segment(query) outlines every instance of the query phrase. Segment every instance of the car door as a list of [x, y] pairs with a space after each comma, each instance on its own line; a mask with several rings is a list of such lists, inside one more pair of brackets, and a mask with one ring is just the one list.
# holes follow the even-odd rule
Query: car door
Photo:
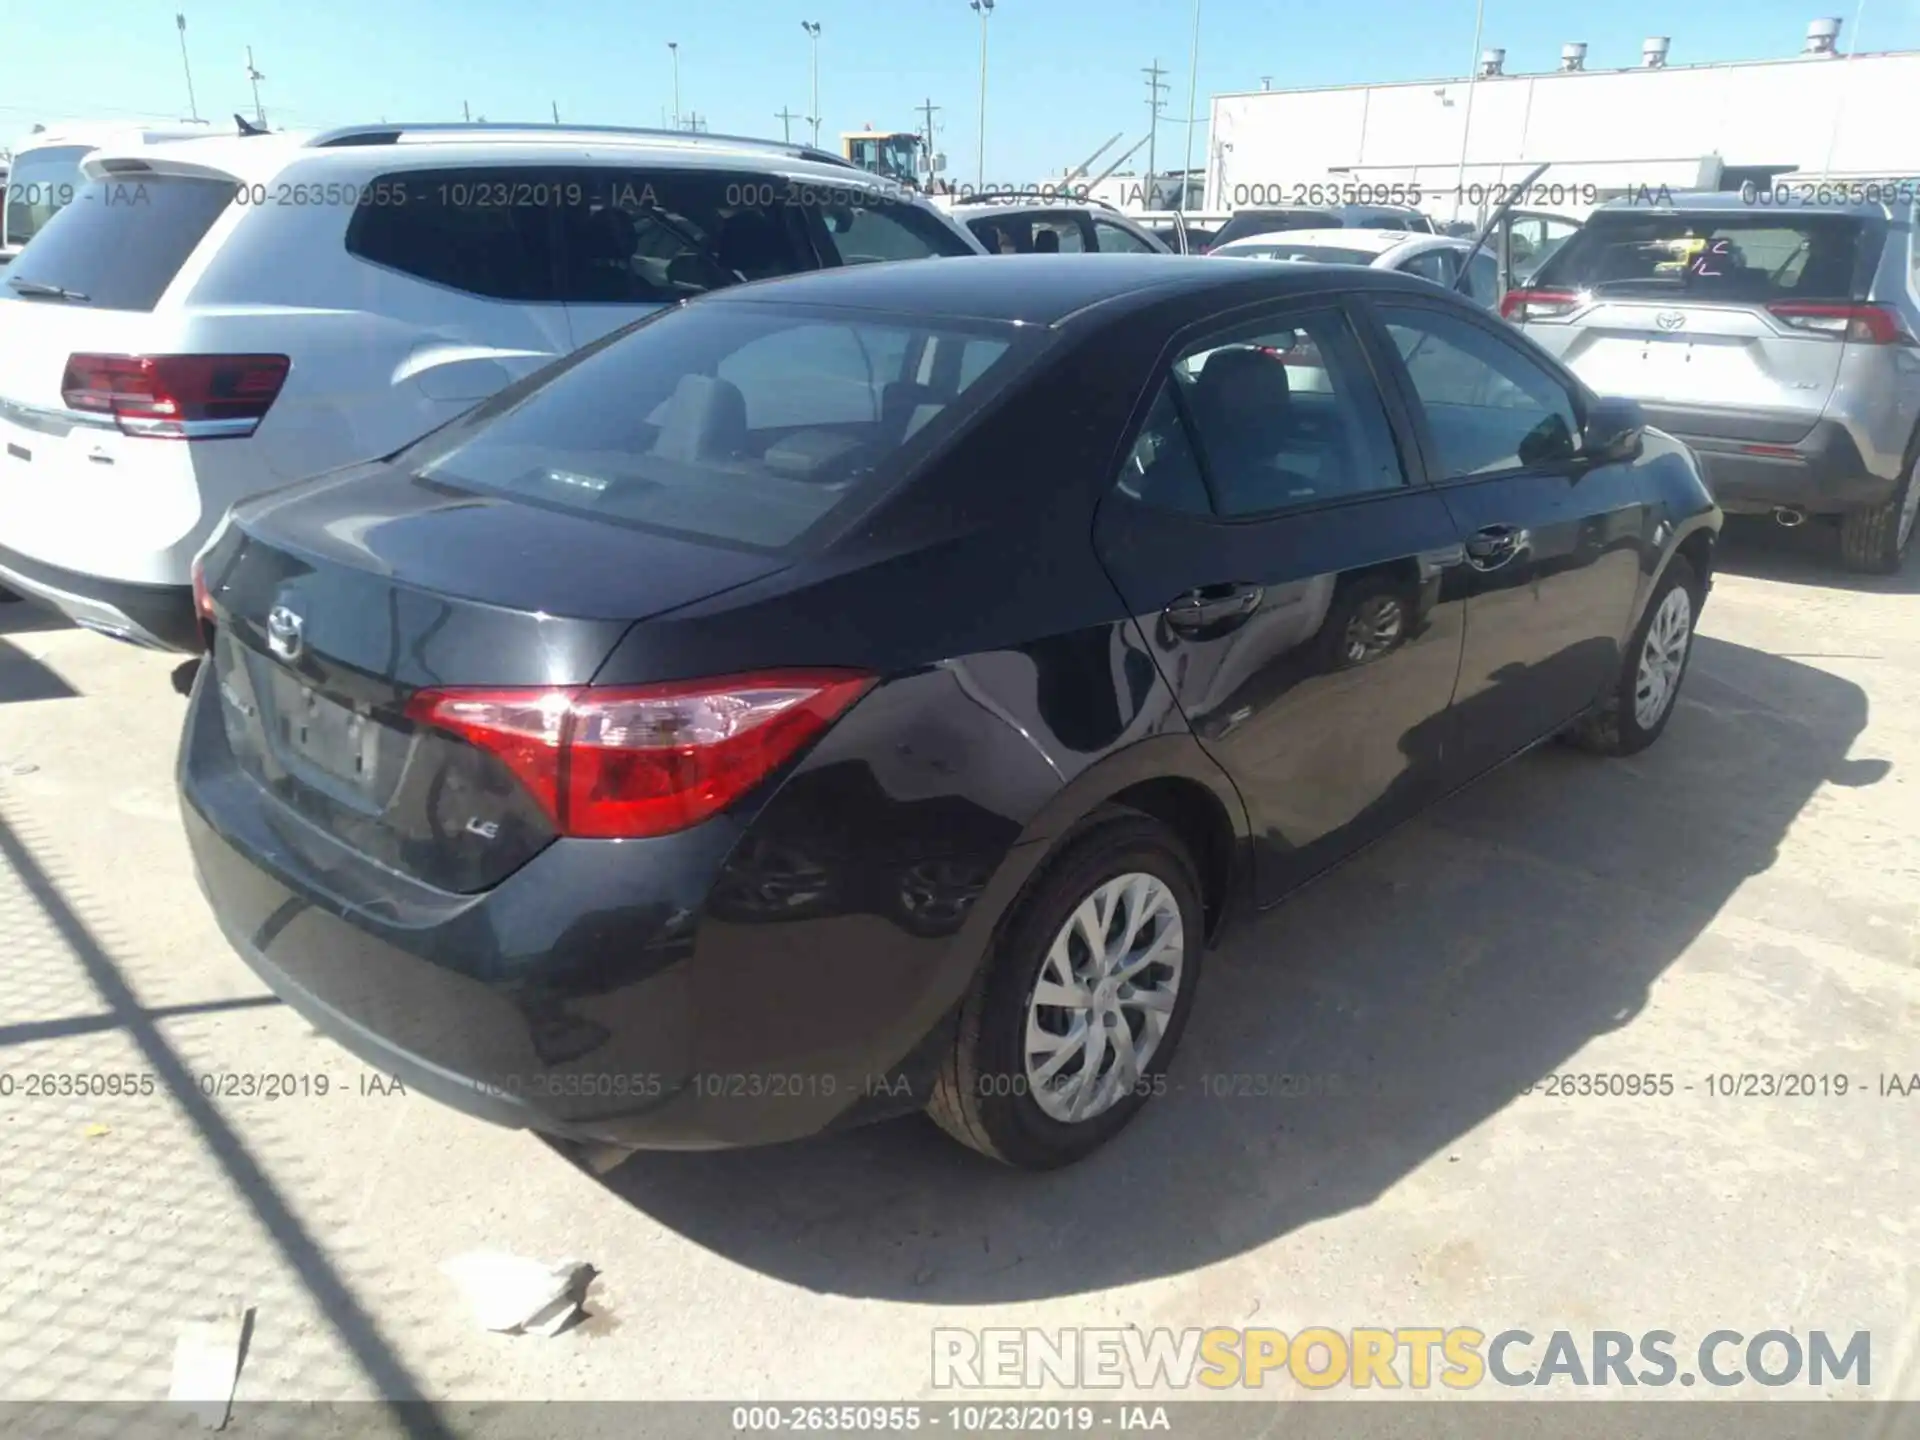
[[1328, 301], [1268, 310], [1258, 320], [1191, 330], [1170, 354], [1118, 482], [1098, 510], [1095, 541], [1200, 742], [1239, 787], [1256, 829], [1256, 893], [1267, 904], [1438, 795], [1451, 757], [1447, 714], [1463, 646], [1463, 548], [1445, 504], [1419, 479], [1417, 454], [1394, 396], [1382, 394], [1346, 306]]
[[1648, 517], [1639, 481], [1627, 464], [1595, 464], [1580, 453], [1585, 392], [1539, 353], [1460, 301], [1379, 295], [1371, 303], [1384, 364], [1394, 372], [1415, 417], [1425, 467], [1465, 541], [1471, 580], [1463, 658], [1454, 702], [1466, 775], [1478, 772], [1559, 728], [1591, 703], [1617, 674], [1621, 645], [1639, 580], [1641, 536]]

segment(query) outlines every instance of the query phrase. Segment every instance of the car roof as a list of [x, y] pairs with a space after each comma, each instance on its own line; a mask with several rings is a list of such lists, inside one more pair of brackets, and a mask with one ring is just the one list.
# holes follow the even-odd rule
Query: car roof
[[[1742, 191], [1657, 192], [1657, 199], [1642, 193], [1611, 200], [1598, 207], [1592, 214], [1647, 213], [1763, 213], [1769, 209], [1887, 218], [1892, 213], [1887, 203], [1865, 199], [1820, 199], [1816, 188], [1802, 191], [1797, 182], [1777, 188], [1757, 187], [1752, 199]], [[1836, 182], [1834, 189], [1849, 192], [1871, 191], [1872, 182]], [[1905, 182], [1908, 197], [1918, 188], [1914, 182]], [[1897, 188], [1893, 182], [1878, 182], [1889, 191]]]
[[1035, 197], [1029, 199], [987, 202], [935, 202], [949, 214], [964, 221], [1029, 213], [1068, 211], [1099, 214], [1106, 217], [1137, 222], [1135, 218], [1101, 204], [1065, 196], [1057, 198]]
[[118, 143], [98, 149], [84, 161], [88, 174], [100, 174], [117, 161], [136, 161], [170, 170], [224, 173], [247, 183], [269, 179], [296, 162], [356, 173], [502, 164], [592, 164], [637, 163], [660, 167], [780, 174], [836, 182], [842, 186], [881, 185], [875, 178], [846, 164], [806, 157], [801, 147], [723, 137], [693, 136], [563, 127], [451, 127], [441, 130], [410, 130], [395, 126], [350, 133], [369, 137], [342, 141], [339, 132], [274, 132], [263, 134], [224, 134], [152, 144]]
[[1096, 253], [959, 257], [831, 268], [710, 292], [698, 304], [775, 303], [954, 317], [1055, 326], [1098, 306], [1116, 314], [1181, 294], [1200, 296], [1216, 292], [1231, 303], [1309, 293], [1335, 285], [1342, 290], [1369, 285], [1429, 294], [1433, 284], [1382, 270], [1308, 265], [1222, 264], [1215, 258], [1195, 255]]
[[117, 121], [89, 121], [52, 124], [22, 137], [12, 146], [16, 157], [36, 149], [81, 146], [93, 148], [103, 145], [138, 146], [191, 138], [202, 138], [226, 133], [206, 122], [194, 123], [153, 124], [121, 120]]

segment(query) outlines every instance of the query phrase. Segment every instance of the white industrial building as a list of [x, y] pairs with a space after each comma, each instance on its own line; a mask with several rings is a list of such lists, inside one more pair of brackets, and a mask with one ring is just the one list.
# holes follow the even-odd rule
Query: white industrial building
[[1474, 78], [1224, 94], [1211, 100], [1206, 210], [1295, 202], [1295, 186], [1420, 187], [1424, 208], [1440, 219], [1457, 218], [1471, 219], [1483, 210], [1489, 187], [1517, 182], [1536, 164], [1552, 162], [1532, 207], [1585, 214], [1596, 191], [1609, 195], [1645, 187], [1734, 189], [1786, 173], [1844, 179], [1920, 175], [1920, 52], [1839, 54], [1837, 19], [1811, 23], [1800, 52], [1774, 61], [1672, 64], [1667, 37], [1645, 40], [1640, 65], [1628, 69], [1587, 70], [1585, 43], [1567, 44], [1556, 72], [1508, 74], [1502, 49], [1485, 50]]

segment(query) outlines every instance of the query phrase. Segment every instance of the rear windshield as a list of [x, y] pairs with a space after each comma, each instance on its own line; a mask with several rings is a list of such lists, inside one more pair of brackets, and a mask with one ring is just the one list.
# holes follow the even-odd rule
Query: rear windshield
[[1218, 252], [1227, 258], [1241, 258], [1350, 265], [1370, 265], [1379, 252], [1315, 245], [1292, 245], [1279, 242], [1270, 244], [1236, 246], [1232, 249]]
[[1777, 211], [1757, 214], [1598, 214], [1549, 257], [1530, 280], [1534, 287], [1634, 296], [1767, 301], [1778, 299], [1839, 300], [1863, 298], [1877, 254], [1868, 255], [1869, 230], [1862, 218], [1829, 214], [1789, 214]]
[[1237, 239], [1301, 229], [1342, 228], [1343, 222], [1339, 215], [1328, 212], [1302, 210], [1298, 211], [1241, 212], [1234, 215], [1217, 233], [1213, 243], [1217, 246]]
[[151, 310], [205, 234], [227, 207], [237, 187], [229, 181], [151, 176], [86, 183], [3, 274], [15, 297], [117, 310]]
[[47, 146], [21, 152], [14, 160], [7, 181], [3, 243], [11, 248], [24, 245], [55, 213], [69, 203], [81, 187], [80, 162], [89, 151], [86, 146]]
[[792, 549], [837, 511], [864, 504], [903, 478], [1041, 343], [1033, 331], [1000, 324], [833, 312], [741, 302], [678, 306], [566, 364], [539, 383], [510, 391], [395, 460], [423, 479], [498, 493], [563, 511], [760, 550]]

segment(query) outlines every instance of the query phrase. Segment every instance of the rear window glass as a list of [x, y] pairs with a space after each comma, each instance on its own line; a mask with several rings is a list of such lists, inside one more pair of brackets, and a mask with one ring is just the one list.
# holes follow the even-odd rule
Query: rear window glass
[[1235, 214], [1218, 232], [1214, 240], [1215, 246], [1239, 239], [1300, 229], [1342, 228], [1343, 222], [1339, 215], [1329, 212], [1301, 210], [1303, 211], [1243, 212]]
[[1860, 218], [1827, 214], [1774, 213], [1701, 215], [1672, 214], [1599, 214], [1548, 258], [1532, 277], [1534, 287], [1656, 297], [1680, 294], [1709, 300], [1855, 299], [1856, 280], [1863, 286], [1870, 272], [1867, 225]]
[[1219, 253], [1229, 258], [1242, 258], [1349, 265], [1370, 265], [1379, 252], [1314, 245], [1290, 245], [1283, 243], [1237, 246]]
[[52, 217], [30, 245], [2, 274], [16, 297], [58, 299], [103, 309], [151, 310], [236, 193], [235, 183], [202, 178], [126, 176], [85, 184], [69, 204]]
[[524, 501], [613, 521], [764, 550], [793, 548], [828, 517], [897, 483], [1043, 341], [1010, 325], [834, 313], [735, 302], [677, 308], [566, 365], [533, 387], [505, 394], [450, 430], [437, 433], [396, 461], [424, 479], [511, 495]]
[[24, 245], [59, 210], [69, 203], [84, 184], [79, 165], [89, 150], [84, 146], [46, 146], [25, 151], [16, 156], [7, 180], [4, 219], [4, 244], [15, 247]]

